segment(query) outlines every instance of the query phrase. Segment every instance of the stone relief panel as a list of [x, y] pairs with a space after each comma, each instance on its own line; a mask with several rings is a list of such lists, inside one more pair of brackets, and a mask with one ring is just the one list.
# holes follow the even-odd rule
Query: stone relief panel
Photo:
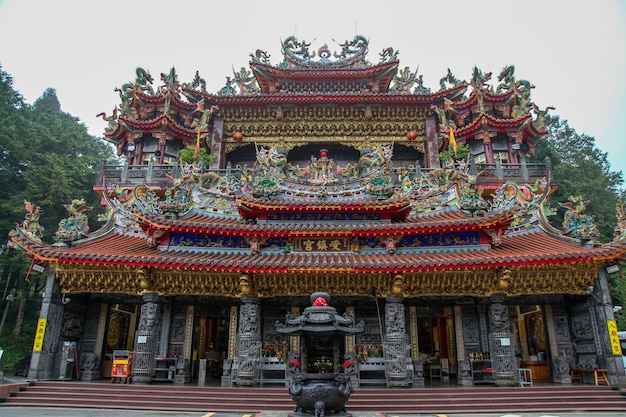
[[463, 336], [466, 349], [467, 352], [479, 351], [480, 342], [479, 333], [479, 323], [478, 316], [474, 314], [475, 315], [463, 315], [462, 320], [463, 332]]
[[181, 316], [177, 315], [172, 318], [171, 328], [170, 343], [176, 344], [184, 342], [185, 335], [186, 319], [185, 315]]
[[405, 308], [403, 304], [399, 303], [387, 303], [385, 306], [385, 313], [386, 335], [388, 337], [403, 337], [406, 335], [406, 331]]
[[572, 327], [572, 334], [575, 340], [576, 341], [589, 340], [593, 340], [593, 333], [591, 319], [588, 312], [584, 312], [586, 313], [576, 315], [571, 317]]

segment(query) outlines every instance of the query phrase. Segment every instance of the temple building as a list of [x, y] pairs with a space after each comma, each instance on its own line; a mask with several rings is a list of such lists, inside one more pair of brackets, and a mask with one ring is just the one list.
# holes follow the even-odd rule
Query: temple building
[[[110, 378], [117, 351], [132, 351], [132, 383], [159, 381], [190, 383], [205, 375], [223, 385], [248, 386], [281, 381], [280, 366], [300, 339], [279, 333], [276, 323], [298, 316], [310, 303], [310, 294], [325, 291], [339, 314], [353, 318], [362, 331], [347, 334], [338, 347], [318, 342], [297, 364], [305, 371], [323, 371], [326, 356], [333, 354], [355, 359], [354, 383], [381, 383], [391, 386], [424, 386], [434, 379], [461, 385], [484, 383], [513, 385], [519, 382], [518, 368], [531, 369], [535, 380], [570, 384], [573, 368], [606, 368], [611, 384], [623, 383], [624, 368], [610, 330], [616, 328], [605, 269], [624, 259], [626, 219], [622, 212], [613, 242], [602, 245], [583, 197], [571, 197], [561, 229], [551, 225], [550, 195], [558, 186], [548, 162], [530, 163], [536, 145], [548, 135], [543, 120], [546, 112], [531, 101], [532, 83], [517, 78], [512, 65], [496, 76], [474, 68], [469, 82], [447, 72], [433, 91], [408, 67], [401, 68], [397, 50], [385, 48], [374, 63], [368, 60], [368, 39], [358, 36], [333, 50], [288, 37], [282, 44], [282, 62], [273, 65], [265, 50], [250, 54], [249, 67], [234, 73], [218, 93], [208, 93], [199, 72], [190, 83], [180, 82], [173, 68], [156, 82], [148, 71], [138, 67], [136, 79], [117, 89], [120, 97], [104, 133], [126, 163], [116, 166], [102, 165], [95, 188], [107, 209], [101, 228], [89, 231], [84, 201], [68, 203], [69, 217], [60, 223], [55, 244], [42, 243], [36, 201], [28, 205], [25, 220], [9, 235], [12, 242], [48, 272], [29, 378]], [[67, 370], [68, 346], [75, 349], [79, 369]]]

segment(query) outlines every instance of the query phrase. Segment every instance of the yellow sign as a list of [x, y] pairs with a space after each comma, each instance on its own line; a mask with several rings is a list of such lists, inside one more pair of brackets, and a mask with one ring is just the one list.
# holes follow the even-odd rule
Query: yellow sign
[[612, 353], [616, 355], [622, 355], [622, 351], [618, 333], [618, 328], [615, 320], [607, 320], [607, 326], [609, 334], [612, 349]]
[[46, 327], [47, 321], [48, 320], [44, 318], [40, 318], [38, 321], [36, 333], [34, 341], [33, 350], [34, 351], [41, 351], [43, 347], [43, 344]]

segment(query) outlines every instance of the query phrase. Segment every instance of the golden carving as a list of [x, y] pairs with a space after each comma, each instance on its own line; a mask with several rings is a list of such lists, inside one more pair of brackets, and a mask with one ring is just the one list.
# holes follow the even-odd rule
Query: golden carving
[[[317, 140], [321, 142], [342, 140], [340, 138], [368, 137], [375, 138], [374, 142], [385, 143], [401, 141], [406, 142], [406, 131], [417, 131], [417, 140], [408, 146], [419, 147], [419, 141], [423, 142], [425, 137], [425, 118], [428, 111], [420, 107], [406, 108], [379, 108], [364, 112], [362, 109], [354, 107], [297, 107], [283, 110], [283, 117], [279, 120], [271, 108], [242, 108], [225, 110], [224, 139], [228, 142], [232, 142], [232, 133], [238, 131], [243, 132], [248, 143], [255, 142], [259, 144], [274, 143], [281, 139], [287, 144], [296, 141], [302, 141], [305, 137], [309, 143]], [[228, 143], [226, 151], [230, 152], [238, 146]]]
[[393, 277], [393, 282], [391, 286], [391, 293], [392, 295], [397, 296], [402, 295], [403, 291], [403, 276], [401, 275], [397, 275]]
[[149, 292], [153, 290], [153, 286], [150, 277], [149, 273], [150, 271], [142, 268], [142, 269], [137, 270], [137, 275], [138, 275], [142, 292]]
[[239, 281], [239, 287], [241, 291], [242, 295], [251, 296], [254, 292], [254, 291], [252, 279], [249, 275], [245, 274], [240, 276]]
[[[507, 268], [503, 270], [490, 269], [470, 271], [405, 272], [400, 275], [358, 272], [350, 269], [327, 268], [296, 270], [268, 273], [255, 273], [253, 287], [259, 297], [294, 296], [307, 296], [316, 291], [325, 290], [334, 296], [369, 296], [372, 285], [378, 294], [397, 293], [398, 287], [394, 288], [396, 275], [402, 277], [401, 293], [407, 298], [426, 296], [457, 296], [488, 297], [496, 293], [502, 293], [508, 296], [552, 294], [572, 294], [587, 295], [597, 276], [599, 266], [592, 263], [563, 265], [559, 268], [533, 265]], [[140, 296], [144, 290], [151, 290], [162, 296], [191, 295], [212, 295], [236, 298], [249, 289], [241, 285], [241, 278], [247, 274], [232, 272], [211, 272], [152, 269], [136, 268], [124, 266], [95, 267], [86, 265], [57, 265], [56, 273], [63, 291], [68, 294], [85, 293], [120, 293]]]

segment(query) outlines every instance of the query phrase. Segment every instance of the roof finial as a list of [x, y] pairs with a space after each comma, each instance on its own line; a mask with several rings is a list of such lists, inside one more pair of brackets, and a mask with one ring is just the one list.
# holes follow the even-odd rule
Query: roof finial
[[355, 39], [358, 33], [357, 29], [358, 21], [355, 21]]

